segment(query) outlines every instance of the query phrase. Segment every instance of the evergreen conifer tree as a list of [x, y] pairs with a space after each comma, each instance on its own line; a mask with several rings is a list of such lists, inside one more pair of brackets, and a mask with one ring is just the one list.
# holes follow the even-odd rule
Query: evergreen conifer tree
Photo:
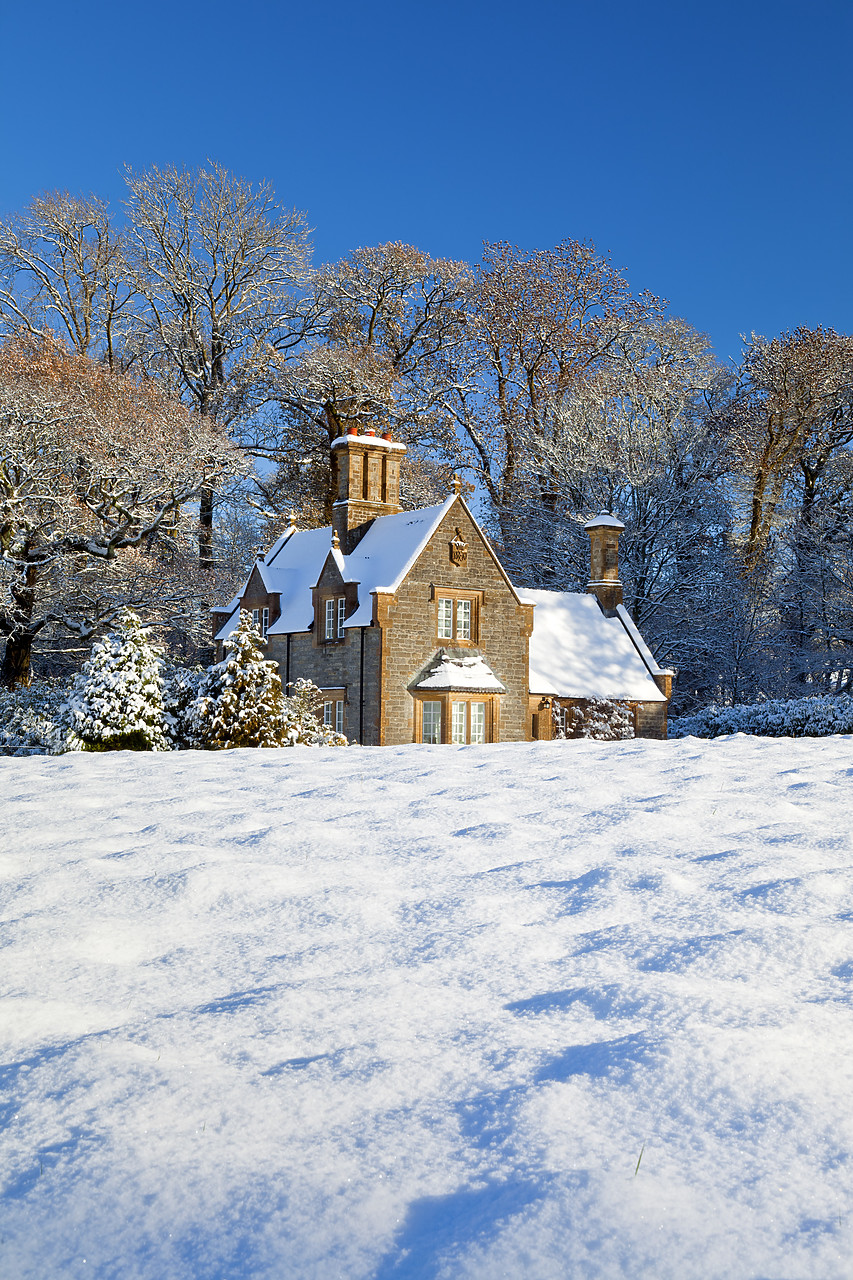
[[188, 715], [189, 733], [198, 744], [209, 749], [224, 749], [242, 747], [276, 747], [288, 744], [284, 723], [285, 699], [275, 663], [264, 658], [261, 635], [253, 625], [250, 614], [241, 610], [239, 624], [225, 643], [226, 656], [223, 661], [210, 668], [200, 687], [199, 694]]
[[61, 723], [67, 733], [69, 747], [89, 751], [127, 750], [162, 751], [170, 749], [165, 735], [161, 683], [160, 650], [152, 644], [137, 615], [126, 609], [120, 616], [118, 630], [95, 643], [90, 657], [75, 680], [61, 714]]

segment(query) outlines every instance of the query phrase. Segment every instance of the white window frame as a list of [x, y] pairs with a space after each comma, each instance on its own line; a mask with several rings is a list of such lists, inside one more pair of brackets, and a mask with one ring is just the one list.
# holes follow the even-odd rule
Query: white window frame
[[335, 705], [335, 728], [336, 732], [342, 735], [344, 731], [344, 700], [336, 700]]
[[[434, 745], [442, 743], [442, 702], [438, 700], [426, 700], [422, 701], [421, 714], [422, 718], [421, 725], [421, 743]], [[430, 736], [427, 737], [427, 724], [430, 728]], [[431, 709], [427, 715], [427, 708]]]
[[439, 639], [454, 639], [454, 602], [452, 597], [438, 597], [438, 614], [437, 635]]
[[335, 624], [336, 612], [336, 607], [335, 598], [330, 597], [325, 600], [325, 619], [324, 638], [327, 640], [332, 640], [336, 638], [336, 628]]
[[437, 637], [439, 641], [449, 641], [467, 645], [478, 642], [478, 629], [479, 614], [477, 602], [479, 598], [478, 593], [452, 594], [437, 594]]
[[[487, 736], [487, 710], [485, 701], [468, 701], [468, 741], [473, 745], [485, 745]], [[476, 725], [477, 736], [475, 738], [475, 718], [474, 711], [476, 707], [478, 711]]]
[[323, 702], [323, 725], [330, 728], [332, 724], [333, 715], [334, 701], [329, 700]]
[[337, 601], [337, 637], [340, 639], [345, 638], [346, 601], [346, 597], [339, 597]]

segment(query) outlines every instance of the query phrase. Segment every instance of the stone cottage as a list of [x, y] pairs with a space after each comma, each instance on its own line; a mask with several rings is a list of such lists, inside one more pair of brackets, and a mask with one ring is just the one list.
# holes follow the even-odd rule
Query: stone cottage
[[591, 540], [591, 573], [587, 594], [515, 589], [465, 501], [458, 481], [443, 504], [404, 512], [399, 503], [400, 462], [406, 448], [386, 435], [352, 430], [331, 445], [335, 498], [332, 527], [303, 531], [292, 525], [256, 563], [242, 591], [213, 617], [218, 656], [242, 609], [250, 610], [286, 685], [305, 677], [324, 691], [324, 718], [351, 739], [370, 746], [409, 743], [473, 743], [550, 739], [566, 724], [570, 708], [600, 697], [623, 701], [632, 709], [636, 736], [665, 738], [672, 673], [659, 668], [623, 605], [618, 572], [618, 540], [622, 522], [605, 512], [586, 524]]

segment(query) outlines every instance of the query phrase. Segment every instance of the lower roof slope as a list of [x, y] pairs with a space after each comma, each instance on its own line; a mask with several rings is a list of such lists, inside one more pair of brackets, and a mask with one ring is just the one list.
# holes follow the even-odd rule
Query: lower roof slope
[[524, 589], [523, 597], [536, 605], [530, 647], [530, 694], [571, 698], [605, 698], [649, 702], [665, 702], [665, 696], [659, 689], [620, 617], [605, 617], [595, 595]]

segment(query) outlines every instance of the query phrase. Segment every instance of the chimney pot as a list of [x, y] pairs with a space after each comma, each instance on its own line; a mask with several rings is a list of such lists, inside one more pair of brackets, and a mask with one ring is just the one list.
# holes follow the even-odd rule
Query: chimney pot
[[347, 435], [354, 436], [358, 435], [358, 425], [349, 425], [347, 428]]
[[376, 435], [374, 427], [368, 427], [364, 433], [366, 436], [373, 437]]

